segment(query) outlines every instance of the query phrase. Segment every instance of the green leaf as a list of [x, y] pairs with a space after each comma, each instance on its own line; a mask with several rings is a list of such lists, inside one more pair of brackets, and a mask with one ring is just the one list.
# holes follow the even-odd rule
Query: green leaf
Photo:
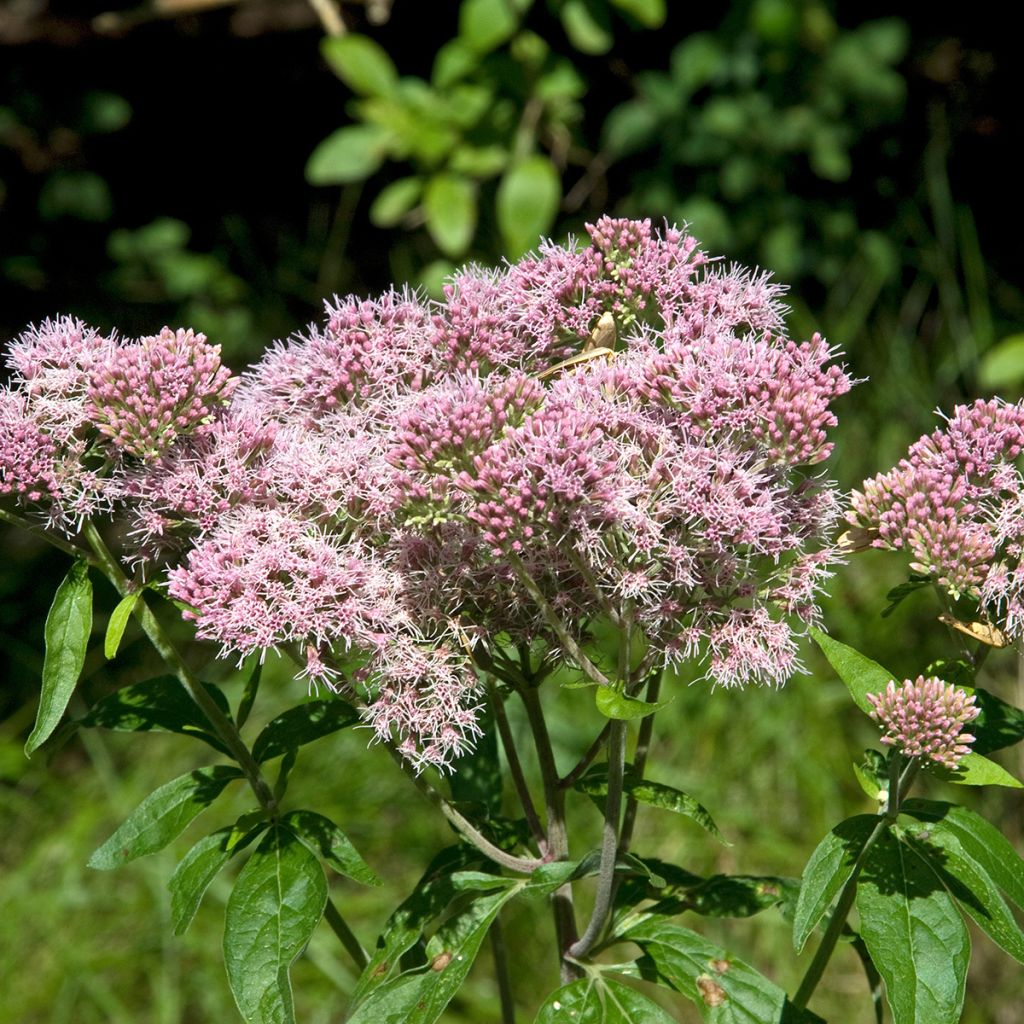
[[968, 727], [969, 732], [975, 736], [975, 740], [971, 747], [973, 753], [984, 755], [1015, 744], [1024, 738], [1024, 710], [1008, 704], [995, 695], [982, 688], [965, 688], [969, 692], [973, 692], [975, 696], [975, 704], [982, 712]]
[[[407, 1007], [406, 1017], [400, 1018], [405, 1024], [431, 1024], [439, 1019], [445, 1008], [461, 986], [473, 963], [487, 932], [503, 906], [523, 889], [525, 882], [518, 882], [507, 889], [478, 896], [465, 909], [446, 920], [428, 942], [426, 952], [428, 963], [420, 975], [422, 979], [417, 987], [414, 1004]], [[378, 1024], [383, 1019], [380, 1004], [396, 987], [404, 985], [406, 978], [399, 977], [380, 986], [367, 1001], [359, 1005], [349, 1019], [347, 1024]]]
[[888, 832], [868, 852], [856, 892], [861, 936], [874, 963], [885, 982], [887, 996], [896, 1024], [958, 1024], [962, 1008], [971, 941], [963, 921], [942, 883], [924, 859], [913, 849]]
[[972, 751], [963, 757], [954, 771], [932, 763], [927, 766], [930, 772], [943, 780], [957, 784], [974, 786], [997, 785], [1009, 788], [1024, 788], [1023, 784], [998, 764]]
[[365, 96], [387, 96], [394, 92], [399, 80], [398, 72], [388, 53], [374, 40], [364, 35], [353, 33], [348, 33], [344, 35], [325, 38], [321, 43], [321, 52], [336, 75], [355, 93]]
[[[119, 731], [148, 731], [153, 729], [178, 733], [199, 738], [222, 753], [228, 753], [221, 740], [210, 732], [210, 723], [176, 678], [168, 675], [155, 678], [117, 690], [97, 702], [81, 720], [81, 725]], [[209, 684], [202, 684], [206, 692], [214, 701], [222, 712], [229, 715], [229, 707], [221, 689]]]
[[881, 819], [875, 815], [858, 815], [842, 822], [829, 832], [812, 854], [803, 872], [793, 923], [793, 947], [799, 952], [851, 874], [855, 862]]
[[763, 1024], [780, 1020], [787, 1005], [785, 992], [754, 969], [688, 929], [655, 917], [629, 929], [619, 937], [638, 944], [651, 959], [662, 977], [696, 1004], [703, 1018], [718, 1024]]
[[392, 137], [390, 132], [380, 126], [371, 124], [355, 124], [339, 128], [317, 145], [307, 162], [305, 172], [307, 180], [314, 185], [344, 184], [364, 180], [374, 173], [383, 163], [390, 151]]
[[431, 83], [439, 89], [446, 89], [470, 73], [479, 65], [480, 55], [475, 52], [461, 39], [456, 37], [442, 45], [435, 56], [431, 74]]
[[429, 179], [424, 190], [423, 207], [428, 232], [441, 251], [449, 257], [457, 258], [465, 254], [472, 240], [477, 221], [477, 197], [475, 184], [463, 176], [442, 172]]
[[1009, 387], [1020, 387], [1024, 382], [1024, 333], [1017, 333], [1002, 339], [985, 352], [980, 361], [978, 372], [979, 384], [985, 389], [997, 390]]
[[252, 753], [258, 764], [284, 754], [291, 750], [359, 722], [358, 711], [342, 699], [338, 697], [309, 701], [286, 711], [266, 725], [253, 744]]
[[612, 685], [595, 687], [595, 703], [598, 711], [607, 718], [618, 720], [632, 720], [645, 717], [665, 707], [670, 701], [651, 703], [627, 696]]
[[887, 799], [889, 782], [888, 777], [888, 763], [886, 757], [878, 751], [873, 749], [867, 749], [864, 753], [864, 760], [859, 764], [854, 764], [853, 769], [858, 782], [865, 793], [871, 800], [881, 804]]
[[[694, 821], [728, 846], [708, 811], [696, 800], [682, 791], [670, 786], [645, 779], [637, 779], [632, 773], [632, 766], [627, 764], [623, 781], [623, 790], [626, 795], [642, 803], [680, 814]], [[597, 765], [588, 770], [574, 785], [575, 789], [592, 797], [604, 797], [608, 793], [607, 765]], [[600, 687], [597, 692], [608, 688]]]
[[125, 628], [142, 591], [133, 591], [122, 598], [112, 612], [108, 624], [104, 644], [104, 653], [107, 660], [112, 660], [116, 657]]
[[452, 876], [470, 866], [480, 865], [482, 856], [466, 845], [461, 844], [444, 849], [434, 858], [410, 896], [398, 906], [388, 919], [367, 965], [358, 981], [353, 994], [353, 1002], [361, 1002], [378, 989], [397, 971], [400, 958], [416, 944], [429, 922], [441, 914], [458, 893], [452, 881]]
[[1024, 964], [1024, 935], [1002, 897], [997, 885], [982, 865], [965, 850], [954, 833], [937, 824], [919, 822], [906, 826], [903, 837], [905, 842], [926, 861], [958, 904], [998, 946], [1019, 962]]
[[242, 777], [242, 771], [232, 766], [218, 765], [193, 770], [160, 787], [143, 800], [119, 828], [89, 857], [88, 866], [100, 870], [110, 870], [137, 858], [160, 850], [181, 833], [196, 816], [216, 799], [230, 781]]
[[611, 0], [612, 4], [641, 23], [644, 27], [652, 29], [661, 27], [666, 17], [666, 7], [665, 0]]
[[59, 723], [77, 683], [84, 663], [92, 625], [92, 586], [86, 562], [80, 560], [75, 562], [58, 588], [47, 616], [44, 628], [45, 651], [40, 702], [34, 727], [25, 745], [25, 755], [31, 755], [53, 732]]
[[497, 731], [494, 725], [493, 715], [488, 706], [477, 721], [483, 731], [473, 749], [462, 756], [455, 762], [450, 780], [451, 794], [456, 801], [479, 804], [490, 818], [501, 814], [503, 783], [498, 748]]
[[469, 49], [478, 55], [486, 54], [510, 39], [517, 30], [519, 20], [510, 0], [462, 0], [459, 12], [459, 37]]
[[247, 680], [243, 693], [240, 698], [236, 715], [236, 725], [240, 730], [248, 719], [257, 696], [262, 675], [264, 663], [261, 657], [257, 657]]
[[510, 166], [499, 182], [496, 199], [496, 216], [506, 254], [511, 259], [517, 258], [536, 246], [541, 237], [551, 231], [561, 200], [561, 176], [549, 159], [540, 155], [533, 155]]
[[886, 618], [892, 615], [903, 601], [913, 593], [931, 584], [931, 577], [911, 573], [909, 580], [889, 590], [885, 599], [890, 603], [881, 613], [881, 618]]
[[609, 52], [614, 41], [606, 9], [600, 7], [591, 0], [564, 0], [559, 12], [563, 28], [573, 47], [580, 52], [589, 55], [599, 55]]
[[867, 693], [882, 693], [891, 681], [895, 681], [895, 676], [885, 668], [853, 649], [831, 638], [813, 626], [809, 633], [821, 649], [841, 680], [846, 686], [858, 707], [867, 714], [873, 709], [865, 697]]
[[502, 172], [508, 164], [509, 154], [506, 148], [500, 145], [476, 146], [461, 144], [452, 152], [449, 162], [449, 168], [454, 172], [478, 180], [486, 180]]
[[955, 838], [966, 853], [977, 862], [1014, 903], [1024, 909], [1024, 861], [1011, 844], [995, 826], [967, 808], [943, 802], [912, 799], [904, 802], [900, 809], [902, 814], [929, 823]]
[[171, 918], [175, 936], [184, 934], [196, 913], [206, 890], [218, 873], [231, 857], [243, 844], [237, 842], [237, 828], [233, 826], [217, 831], [199, 840], [179, 863], [167, 884], [171, 897]]
[[423, 184], [419, 177], [413, 176], [400, 179], [384, 187], [371, 204], [369, 215], [371, 221], [376, 227], [387, 228], [396, 226], [417, 203], [422, 192]]
[[339, 873], [368, 886], [378, 886], [382, 884], [381, 880], [366, 863], [345, 834], [333, 821], [318, 813], [305, 810], [296, 810], [288, 813], [280, 820]]
[[295, 1021], [289, 968], [307, 944], [324, 911], [328, 894], [327, 881], [318, 860], [289, 829], [279, 825], [272, 827], [240, 872], [227, 904], [223, 948], [230, 985], [243, 1019], [250, 1024], [284, 1024]]
[[591, 975], [556, 990], [543, 1004], [533, 1024], [656, 1024], [672, 1024], [673, 1019], [663, 1009], [640, 992], [621, 983], [600, 975]]

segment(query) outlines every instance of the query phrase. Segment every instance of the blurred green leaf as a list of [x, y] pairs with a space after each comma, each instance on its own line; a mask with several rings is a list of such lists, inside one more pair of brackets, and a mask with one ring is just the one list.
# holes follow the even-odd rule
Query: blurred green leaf
[[243, 777], [241, 770], [233, 766], [219, 765], [211, 767], [195, 769], [165, 784], [146, 797], [124, 822], [90, 857], [87, 866], [100, 870], [112, 870], [130, 861], [162, 849], [183, 831], [188, 824], [217, 798], [230, 781]]
[[337, 76], [354, 92], [360, 95], [387, 95], [393, 92], [398, 83], [398, 72], [388, 53], [373, 39], [357, 33], [350, 33], [340, 36], [327, 37], [321, 43], [321, 52]]
[[340, 128], [319, 143], [310, 156], [306, 166], [306, 178], [313, 185], [343, 184], [363, 180], [379, 169], [388, 154], [392, 134], [378, 125], [366, 124], [356, 124]]
[[561, 177], [551, 161], [544, 156], [534, 155], [511, 166], [506, 172], [499, 184], [496, 200], [496, 216], [507, 256], [511, 259], [517, 258], [537, 245], [540, 238], [550, 232], [561, 200]]
[[396, 226], [417, 203], [422, 192], [423, 182], [419, 177], [413, 176], [395, 181], [384, 187], [371, 204], [369, 215], [371, 221], [376, 227], [387, 228]]
[[983, 388], [995, 390], [1008, 387], [1019, 388], [1024, 382], [1024, 332], [1005, 337], [995, 344], [982, 356], [978, 370], [978, 382]]
[[477, 197], [475, 183], [460, 175], [442, 172], [429, 179], [424, 190], [423, 207], [428, 231], [440, 250], [449, 257], [458, 258], [464, 255], [472, 240], [477, 221]]
[[606, 8], [599, 5], [592, 0], [564, 0], [559, 9], [559, 13], [563, 28], [573, 47], [580, 52], [589, 55], [599, 55], [609, 52], [614, 41]]
[[238, 1008], [247, 1024], [289, 1024], [295, 1019], [289, 970], [291, 965], [304, 949], [323, 913], [328, 897], [327, 881], [318, 860], [289, 829], [277, 824], [271, 828], [239, 874], [227, 903], [223, 949], [228, 976]]
[[646, 28], [658, 28], [664, 23], [666, 15], [666, 5], [665, 0], [611, 0], [612, 4], [620, 10], [634, 18]]
[[113, 213], [113, 199], [106, 181], [94, 172], [82, 170], [61, 170], [53, 172], [45, 181], [40, 191], [38, 202], [39, 215], [45, 220], [54, 220], [65, 216], [91, 222], [101, 222], [110, 219]]
[[454, 38], [442, 45], [435, 55], [431, 76], [431, 83], [440, 89], [445, 89], [466, 76], [479, 65], [480, 55], [472, 49], [460, 38]]
[[130, 103], [123, 97], [117, 94], [99, 91], [89, 91], [83, 98], [83, 106], [79, 127], [85, 133], [105, 134], [115, 132], [126, 126], [131, 119], [132, 111]]
[[510, 39], [518, 28], [519, 18], [512, 4], [507, 0], [462, 0], [459, 11], [459, 36], [472, 51], [479, 55], [488, 53]]
[[449, 163], [449, 168], [452, 172], [479, 180], [484, 180], [492, 177], [503, 171], [508, 162], [509, 154], [503, 146], [497, 145], [478, 147], [467, 145], [461, 145], [453, 151]]
[[45, 649], [40, 700], [34, 727], [25, 744], [26, 756], [31, 755], [53, 732], [59, 723], [76, 686], [84, 664], [92, 627], [92, 586], [87, 563], [77, 559], [57, 589], [44, 626]]

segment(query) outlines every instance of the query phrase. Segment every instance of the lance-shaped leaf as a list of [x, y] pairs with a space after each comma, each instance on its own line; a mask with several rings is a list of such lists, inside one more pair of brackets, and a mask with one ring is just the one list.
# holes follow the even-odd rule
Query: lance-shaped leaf
[[142, 591], [134, 591], [124, 595], [111, 614], [106, 631], [104, 643], [104, 654], [108, 661], [116, 657], [125, 628]]
[[160, 850], [183, 831], [190, 821], [213, 802], [229, 782], [242, 776], [242, 772], [233, 766], [219, 765], [191, 771], [158, 788], [145, 799], [116, 831], [89, 857], [88, 866], [102, 870], [110, 870], [137, 858]]
[[[636, 777], [631, 765], [627, 764], [624, 771], [623, 790], [626, 795], [642, 803], [679, 814], [691, 819], [728, 846], [709, 812], [695, 799], [682, 791], [667, 785]], [[607, 795], [608, 778], [606, 765], [596, 765], [574, 784], [575, 789], [594, 798], [603, 798]]]
[[998, 785], [1010, 788], [1024, 788], [1023, 784], [998, 764], [974, 752], [970, 752], [960, 759], [956, 769], [951, 770], [943, 766], [932, 764], [927, 765], [929, 771], [945, 781], [963, 785], [981, 786], [990, 785]]
[[230, 986], [243, 1019], [249, 1024], [288, 1024], [295, 1020], [289, 969], [308, 942], [323, 913], [328, 895], [327, 881], [317, 858], [289, 829], [277, 824], [267, 833], [238, 876], [227, 905], [223, 949]]
[[389, 917], [367, 965], [357, 983], [353, 996], [354, 1003], [365, 1000], [369, 994], [384, 984], [398, 968], [400, 957], [416, 944], [427, 925], [444, 910], [455, 897], [457, 891], [452, 879], [455, 874], [482, 862], [482, 856], [466, 845], [460, 844], [441, 851], [430, 864], [412, 893]]
[[650, 958], [662, 977], [696, 1004], [703, 1018], [719, 1024], [762, 1024], [784, 1020], [787, 1004], [785, 992], [750, 966], [732, 957], [726, 951], [686, 928], [660, 919], [651, 919], [629, 929], [619, 937], [638, 944]]
[[296, 835], [324, 859], [334, 869], [345, 876], [369, 886], [378, 886], [382, 884], [381, 880], [366, 863], [345, 834], [333, 821], [318, 813], [305, 810], [288, 812], [281, 821], [294, 831]]
[[942, 802], [912, 799], [901, 804], [901, 813], [923, 822], [930, 822], [956, 838], [963, 849], [992, 879], [1018, 907], [1024, 908], [1024, 861], [1011, 844], [993, 825], [975, 813], [961, 806]]
[[171, 895], [171, 917], [175, 936], [183, 934], [193, 920], [207, 888], [229, 859], [239, 850], [249, 843], [262, 829], [256, 828], [246, 833], [240, 832], [237, 825], [219, 830], [199, 840], [179, 863], [167, 884]]
[[826, 835], [812, 854], [803, 872], [800, 891], [794, 915], [793, 930], [794, 946], [798, 953], [851, 874], [856, 860], [881, 820], [877, 815], [858, 815], [842, 822]]
[[882, 693], [895, 677], [891, 672], [852, 648], [833, 639], [819, 629], [811, 627], [810, 634], [822, 651], [841, 680], [846, 686], [858, 707], [869, 715], [872, 708], [866, 697], [867, 693]]
[[956, 836], [938, 824], [916, 822], [907, 826], [902, 837], [907, 844], [926, 861], [964, 912], [968, 914], [991, 939], [1018, 962], [1024, 963], [1024, 935], [1000, 894], [998, 887], [981, 864], [965, 851]]
[[[210, 722], [175, 677], [168, 675], [155, 678], [117, 690], [98, 701], [81, 720], [81, 725], [119, 731], [147, 731], [155, 729], [193, 736], [205, 742], [222, 753], [227, 753], [225, 746], [210, 730]], [[203, 683], [204, 689], [225, 715], [229, 715], [229, 706], [223, 693], [218, 687]]]
[[[415, 1002], [406, 1008], [406, 1016], [400, 1019], [406, 1024], [432, 1024], [437, 1021], [462, 984], [472, 965], [486, 934], [503, 906], [523, 889], [525, 882], [520, 881], [505, 889], [479, 895], [462, 911], [447, 919], [430, 940], [427, 947], [428, 964], [419, 975], [421, 979], [415, 990]], [[395, 988], [404, 989], [408, 982], [407, 977], [399, 977], [380, 986], [368, 1000], [357, 1007], [347, 1024], [378, 1024], [384, 1018], [381, 1012], [381, 1001], [387, 999]]]
[[252, 753], [258, 763], [262, 763], [289, 751], [358, 722], [359, 718], [358, 711], [340, 698], [309, 701], [290, 709], [268, 723], [253, 744]]
[[571, 983], [555, 991], [539, 1010], [534, 1024], [631, 1024], [672, 1024], [673, 1017], [642, 993], [619, 982], [597, 974]]
[[888, 831], [868, 851], [856, 894], [861, 936], [874, 963], [885, 982], [887, 998], [896, 1024], [958, 1024], [962, 1009], [971, 942], [963, 920], [939, 877], [916, 851]]
[[92, 586], [85, 561], [76, 561], [58, 588], [44, 626], [45, 651], [40, 702], [34, 727], [25, 745], [25, 755], [30, 755], [53, 733], [66, 709], [83, 667], [92, 626]]

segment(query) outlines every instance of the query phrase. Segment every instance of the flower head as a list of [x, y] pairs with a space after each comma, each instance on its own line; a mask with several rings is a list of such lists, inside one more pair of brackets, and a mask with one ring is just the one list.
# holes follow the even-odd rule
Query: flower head
[[872, 706], [871, 718], [884, 727], [883, 744], [897, 747], [906, 756], [926, 759], [954, 770], [968, 752], [975, 737], [963, 731], [964, 727], [978, 716], [980, 709], [975, 706], [975, 697], [940, 679], [920, 676], [914, 681], [907, 680], [899, 687], [891, 680], [883, 693], [865, 695]]

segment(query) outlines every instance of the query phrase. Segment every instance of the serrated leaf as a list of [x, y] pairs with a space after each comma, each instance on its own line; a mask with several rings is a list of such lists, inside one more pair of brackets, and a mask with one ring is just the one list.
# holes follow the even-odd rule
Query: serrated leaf
[[116, 656], [128, 621], [140, 596], [141, 591], [134, 591], [124, 595], [111, 614], [106, 631], [104, 645], [104, 653], [107, 660], [113, 660]]
[[365, 862], [343, 831], [332, 821], [319, 813], [298, 809], [283, 816], [282, 823], [289, 827], [318, 854], [339, 873], [368, 886], [378, 886], [382, 884], [381, 880]]
[[249, 1024], [285, 1024], [294, 1021], [294, 1013], [289, 968], [304, 949], [325, 909], [328, 893], [327, 881], [318, 860], [289, 829], [279, 825], [272, 827], [240, 872], [227, 904], [223, 948], [229, 982], [242, 1017]]
[[962, 757], [956, 769], [952, 770], [935, 764], [928, 764], [929, 772], [946, 781], [957, 784], [974, 786], [997, 785], [1009, 788], [1024, 788], [1024, 784], [1014, 777], [1001, 766], [977, 753], [971, 752]]
[[660, 27], [664, 23], [666, 16], [666, 7], [665, 0], [611, 0], [612, 4], [619, 9], [639, 21], [644, 27], [652, 29]]
[[814, 850], [803, 872], [800, 891], [794, 914], [793, 929], [794, 948], [799, 952], [851, 874], [855, 862], [881, 819], [875, 815], [858, 815], [842, 822], [830, 831]]
[[612, 686], [596, 686], [595, 693], [595, 703], [598, 711], [607, 718], [618, 720], [633, 720], [645, 717], [667, 706], [671, 700], [656, 703], [648, 702], [627, 696]]
[[620, 937], [638, 944], [651, 959], [662, 977], [696, 1004], [703, 1018], [719, 1024], [763, 1024], [781, 1019], [787, 1005], [785, 992], [750, 966], [686, 928], [660, 919], [650, 919], [624, 932]]
[[499, 184], [496, 197], [496, 216], [506, 255], [511, 259], [517, 258], [537, 245], [541, 237], [549, 233], [556, 217], [561, 200], [561, 176], [549, 159], [535, 154], [508, 167]]
[[226, 863], [241, 846], [236, 841], [237, 836], [236, 827], [232, 826], [217, 831], [199, 840], [178, 864], [167, 885], [171, 895], [171, 917], [174, 935], [183, 935], [196, 913], [207, 888]]
[[[401, 976], [380, 985], [367, 1000], [359, 1004], [347, 1024], [379, 1024], [383, 1020], [400, 1020], [405, 1024], [432, 1024], [437, 1021], [462, 984], [472, 965], [486, 934], [502, 907], [522, 889], [525, 883], [520, 881], [503, 890], [478, 896], [465, 909], [446, 920], [431, 938], [427, 946], [428, 965], [418, 975], [421, 980], [415, 989], [415, 998], [409, 1005], [403, 991], [408, 983], [408, 976]], [[381, 1007], [394, 993], [400, 997], [398, 1005], [405, 1008], [406, 1017], [386, 1017]]]
[[957, 1024], [962, 1010], [970, 941], [964, 922], [939, 878], [917, 852], [887, 832], [869, 850], [857, 889], [857, 906], [860, 916], [860, 933], [874, 963], [885, 982], [887, 998], [896, 1024]]
[[617, 981], [598, 975], [591, 975], [556, 990], [545, 1002], [537, 1014], [534, 1024], [656, 1024], [672, 1024], [673, 1019], [663, 1009], [640, 992]]
[[913, 823], [904, 828], [902, 839], [922, 857], [941, 880], [962, 911], [968, 914], [997, 945], [1020, 963], [1024, 963], [1024, 935], [1002, 897], [997, 886], [983, 866], [968, 853], [952, 832], [930, 823]]
[[422, 192], [422, 181], [419, 177], [410, 176], [391, 183], [381, 190], [372, 203], [369, 212], [370, 221], [379, 228], [395, 227], [417, 203]]
[[910, 799], [901, 804], [901, 814], [932, 824], [956, 838], [962, 847], [987, 873], [1014, 903], [1024, 909], [1024, 861], [1011, 844], [995, 826], [967, 808], [944, 802]]
[[429, 234], [442, 252], [449, 257], [457, 258], [465, 254], [472, 240], [477, 221], [477, 197], [475, 184], [465, 177], [450, 173], [439, 173], [429, 179], [424, 189], [423, 209]]
[[[201, 711], [174, 676], [161, 676], [117, 690], [98, 701], [81, 720], [81, 725], [119, 731], [148, 731], [153, 729], [178, 733], [199, 738], [215, 749], [226, 754], [227, 750], [219, 738], [209, 732], [210, 724]], [[225, 715], [229, 715], [229, 706], [223, 693], [218, 687], [203, 683], [204, 689]]]
[[609, 52], [614, 41], [606, 11], [590, 0], [564, 0], [559, 12], [562, 25], [571, 44], [579, 52], [590, 55], [599, 55]]
[[392, 137], [386, 129], [374, 124], [355, 124], [339, 128], [318, 144], [307, 161], [305, 172], [307, 180], [314, 185], [345, 184], [364, 180], [375, 172], [389, 155]]
[[512, 37], [518, 27], [518, 18], [511, 4], [506, 0], [462, 0], [459, 10], [459, 37], [471, 51], [479, 56], [488, 53]]
[[194, 818], [217, 798], [230, 781], [243, 777], [243, 772], [232, 766], [218, 765], [193, 770], [160, 787], [146, 797], [117, 830], [89, 857], [88, 866], [100, 870], [111, 870], [137, 858], [160, 850], [181, 833]]
[[40, 701], [34, 727], [25, 744], [25, 755], [30, 755], [44, 743], [58, 725], [77, 684], [85, 659], [92, 626], [92, 587], [87, 563], [80, 560], [74, 563], [57, 590], [46, 619], [44, 629], [45, 650]]
[[355, 93], [365, 96], [387, 96], [394, 92], [399, 80], [398, 72], [387, 51], [374, 40], [364, 35], [353, 33], [325, 38], [321, 43], [321, 52], [336, 75]]
[[429, 922], [442, 913], [457, 894], [451, 878], [456, 873], [481, 862], [481, 855], [467, 846], [462, 844], [444, 849], [434, 858], [410, 896], [400, 904], [388, 919], [366, 967], [358, 980], [353, 995], [353, 1002], [360, 1004], [392, 977], [398, 968], [400, 957], [416, 944]]
[[867, 714], [873, 709], [866, 698], [866, 694], [884, 692], [890, 681], [895, 681], [895, 676], [882, 666], [852, 648], [833, 639], [818, 629], [811, 627], [810, 634], [847, 688], [859, 708]]
[[[642, 803], [676, 813], [690, 818], [725, 844], [728, 845], [709, 812], [696, 800], [684, 792], [673, 787], [646, 779], [637, 779], [632, 773], [632, 765], [626, 764], [623, 782], [623, 790], [626, 795]], [[574, 785], [575, 789], [592, 797], [606, 797], [608, 786], [607, 765], [596, 765], [587, 771]]]
[[253, 744], [252, 753], [258, 764], [284, 754], [291, 750], [359, 722], [358, 711], [339, 697], [305, 702], [281, 714], [266, 725]]

